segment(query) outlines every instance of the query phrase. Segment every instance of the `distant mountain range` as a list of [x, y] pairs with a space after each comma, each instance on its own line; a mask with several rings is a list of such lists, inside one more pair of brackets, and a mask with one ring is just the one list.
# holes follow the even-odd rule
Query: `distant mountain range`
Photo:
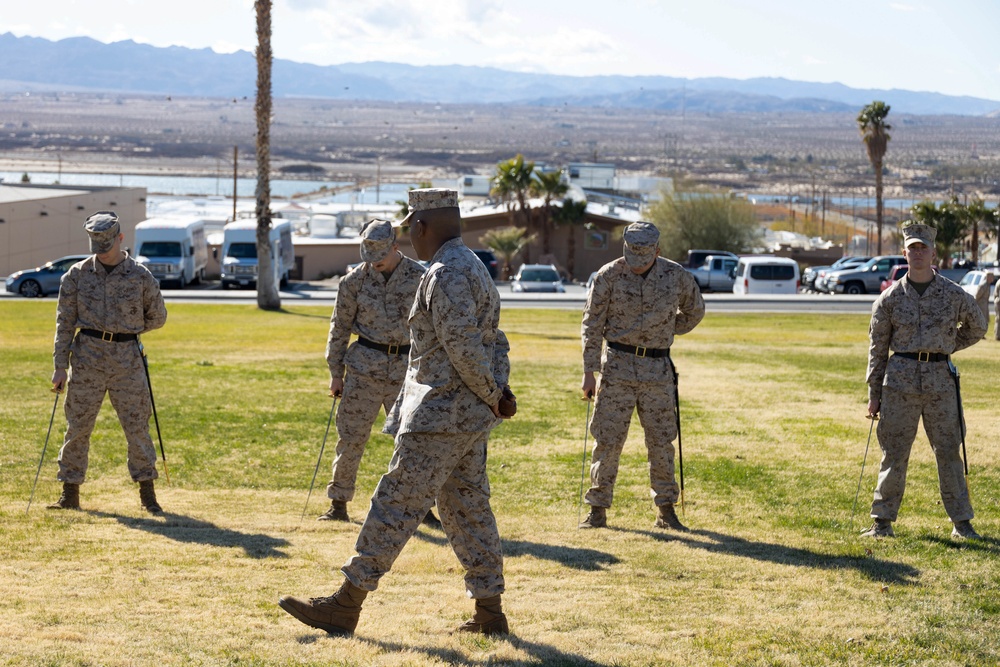
[[[275, 59], [272, 72], [273, 96], [430, 103], [564, 105], [656, 109], [701, 113], [752, 112], [854, 112], [875, 99], [889, 103], [896, 114], [1000, 115], [1000, 102], [987, 99], [900, 90], [861, 90], [834, 83], [809, 83], [776, 78], [735, 79], [719, 78], [688, 79], [659, 76], [599, 76], [583, 77], [521, 73], [474, 66], [417, 66], [380, 62], [319, 66]], [[161, 48], [125, 41], [106, 44], [84, 37], [56, 40], [0, 34], [0, 91], [98, 92], [206, 97], [252, 97], [256, 90], [256, 64], [252, 53], [219, 54], [209, 49]]]

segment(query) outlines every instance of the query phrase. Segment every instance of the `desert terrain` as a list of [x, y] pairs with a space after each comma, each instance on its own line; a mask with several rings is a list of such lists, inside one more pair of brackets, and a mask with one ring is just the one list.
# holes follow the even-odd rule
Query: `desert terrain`
[[[316, 177], [350, 180], [414, 181], [493, 171], [495, 163], [519, 153], [536, 162], [561, 167], [571, 162], [608, 162], [624, 173], [674, 176], [675, 180], [726, 189], [767, 191], [783, 195], [828, 192], [871, 194], [874, 178], [852, 114], [697, 114], [634, 109], [348, 102], [311, 99], [276, 99], [271, 132], [271, 166], [275, 178]], [[109, 94], [18, 94], [0, 94], [0, 171], [22, 171], [212, 175], [232, 166], [235, 149], [240, 176], [256, 173], [254, 100], [250, 99], [179, 98]], [[949, 116], [889, 116], [891, 140], [886, 158], [886, 197], [915, 198], [955, 193], [993, 198], [1000, 194], [1000, 118]]]

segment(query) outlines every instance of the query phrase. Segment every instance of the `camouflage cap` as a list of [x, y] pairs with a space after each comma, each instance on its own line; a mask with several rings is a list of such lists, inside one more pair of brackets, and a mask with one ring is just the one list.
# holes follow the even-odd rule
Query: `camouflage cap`
[[656, 256], [660, 232], [656, 226], [648, 222], [636, 222], [627, 226], [623, 234], [624, 242], [624, 258], [630, 267], [637, 268], [649, 265]]
[[903, 224], [902, 229], [904, 240], [904, 247], [908, 247], [913, 244], [919, 242], [931, 248], [934, 247], [937, 232], [935, 228], [923, 223], [910, 222]]
[[374, 219], [365, 224], [360, 234], [361, 240], [360, 253], [362, 260], [371, 263], [379, 262], [386, 257], [396, 240], [395, 231], [389, 221]]
[[415, 213], [421, 211], [458, 207], [458, 194], [456, 190], [440, 188], [411, 189], [408, 194], [408, 203], [409, 213], [403, 220], [401, 224], [406, 224]]
[[111, 250], [120, 231], [120, 227], [117, 214], [112, 211], [100, 211], [87, 218], [84, 227], [89, 236], [90, 250], [97, 254], [105, 253]]

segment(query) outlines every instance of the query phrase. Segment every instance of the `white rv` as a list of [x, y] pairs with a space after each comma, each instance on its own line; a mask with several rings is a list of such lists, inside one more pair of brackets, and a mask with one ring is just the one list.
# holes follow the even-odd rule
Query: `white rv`
[[[225, 225], [220, 263], [222, 282], [222, 286], [225, 290], [231, 286], [250, 287], [256, 286], [258, 270], [258, 261], [256, 240], [257, 224], [255, 219], [241, 219]], [[282, 287], [287, 285], [289, 271], [294, 267], [294, 252], [291, 223], [286, 220], [272, 219], [269, 235], [270, 254], [275, 283]]]
[[135, 250], [136, 260], [147, 268], [162, 283], [176, 283], [180, 289], [193, 282], [199, 283], [203, 280], [208, 260], [208, 248], [204, 221], [196, 218], [174, 217], [149, 218], [135, 226]]

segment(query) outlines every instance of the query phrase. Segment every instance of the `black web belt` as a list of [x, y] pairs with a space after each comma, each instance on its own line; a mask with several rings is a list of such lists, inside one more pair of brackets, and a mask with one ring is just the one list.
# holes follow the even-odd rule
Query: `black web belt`
[[904, 358], [916, 360], [922, 362], [941, 362], [949, 360], [949, 355], [940, 353], [916, 352], [895, 352], [893, 356], [898, 356]]
[[607, 345], [611, 348], [619, 351], [635, 355], [639, 357], [647, 357], [654, 358], [669, 357], [670, 348], [650, 348], [639, 346], [628, 345], [612, 341], [607, 341]]
[[128, 342], [137, 340], [138, 335], [133, 333], [116, 333], [92, 329], [80, 328], [79, 333], [86, 336], [100, 339], [105, 342]]
[[410, 348], [410, 344], [399, 345], [393, 344], [382, 344], [360, 337], [356, 340], [362, 346], [392, 355], [404, 354], [408, 354]]

